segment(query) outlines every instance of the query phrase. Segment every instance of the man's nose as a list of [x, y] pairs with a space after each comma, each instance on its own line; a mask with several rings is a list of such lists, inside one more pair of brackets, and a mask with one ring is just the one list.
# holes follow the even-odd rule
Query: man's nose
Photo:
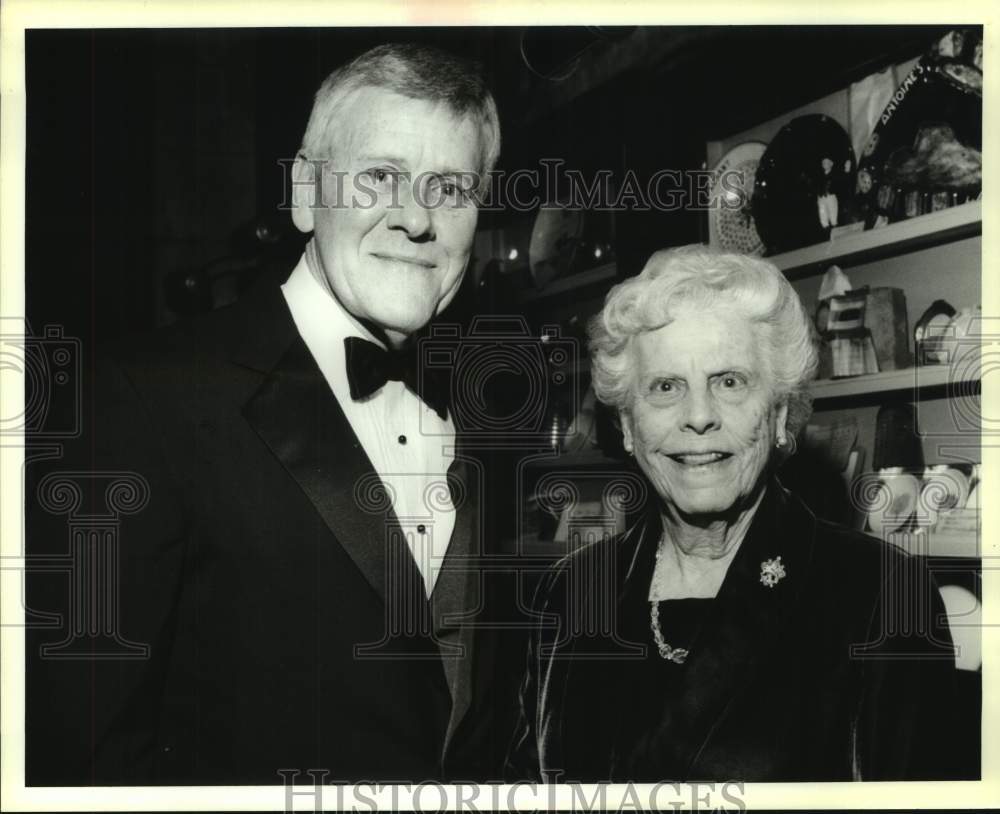
[[700, 435], [712, 430], [718, 429], [721, 424], [716, 402], [709, 388], [699, 389], [692, 388], [687, 394], [685, 401], [684, 423], [683, 430], [692, 431]]
[[404, 231], [411, 240], [433, 239], [433, 213], [426, 204], [419, 190], [414, 185], [400, 185], [398, 200], [391, 204], [388, 211], [387, 222], [388, 228]]

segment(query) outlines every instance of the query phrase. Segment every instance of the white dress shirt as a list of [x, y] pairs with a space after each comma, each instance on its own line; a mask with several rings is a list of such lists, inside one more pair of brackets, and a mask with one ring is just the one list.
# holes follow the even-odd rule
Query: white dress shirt
[[450, 414], [445, 420], [400, 381], [390, 381], [369, 397], [355, 402], [351, 397], [346, 369], [344, 339], [355, 336], [385, 347], [341, 305], [311, 258], [312, 243], [281, 288], [296, 326], [374, 468], [392, 499], [393, 508], [423, 579], [428, 596], [432, 592], [454, 529], [455, 513], [445, 475], [454, 458], [455, 433]]

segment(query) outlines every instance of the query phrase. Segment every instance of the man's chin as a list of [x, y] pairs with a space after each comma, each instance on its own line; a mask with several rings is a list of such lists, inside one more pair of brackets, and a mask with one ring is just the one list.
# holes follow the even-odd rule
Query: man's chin
[[412, 314], [402, 316], [397, 314], [391, 315], [375, 315], [374, 320], [385, 332], [391, 341], [395, 344], [400, 344], [427, 325], [433, 317], [433, 310], [426, 313]]
[[377, 325], [388, 334], [399, 337], [409, 337], [421, 330], [431, 321], [439, 310], [439, 292], [412, 287], [408, 289], [404, 287], [393, 288], [387, 284], [380, 292], [366, 292], [365, 302], [371, 307], [365, 308], [367, 319]]

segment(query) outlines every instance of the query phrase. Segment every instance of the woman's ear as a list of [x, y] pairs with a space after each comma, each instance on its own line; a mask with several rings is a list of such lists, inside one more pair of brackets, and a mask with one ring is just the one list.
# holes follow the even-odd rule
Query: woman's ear
[[780, 402], [776, 410], [775, 421], [775, 435], [776, 443], [780, 446], [784, 446], [787, 441], [787, 425], [788, 405], [787, 400]]
[[295, 225], [301, 232], [306, 233], [313, 231], [314, 226], [313, 207], [318, 190], [322, 188], [315, 183], [315, 173], [320, 171], [320, 166], [316, 163], [309, 162], [303, 155], [299, 154], [294, 161], [292, 169], [292, 218]]
[[626, 452], [631, 455], [634, 451], [634, 442], [632, 430], [630, 413], [624, 409], [620, 409], [618, 412], [619, 423], [623, 434], [623, 445]]

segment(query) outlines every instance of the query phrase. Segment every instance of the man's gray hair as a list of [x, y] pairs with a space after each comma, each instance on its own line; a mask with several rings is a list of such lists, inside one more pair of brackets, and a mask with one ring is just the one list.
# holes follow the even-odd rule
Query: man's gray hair
[[774, 265], [763, 259], [718, 251], [700, 246], [654, 252], [640, 274], [613, 287], [606, 297], [604, 308], [590, 323], [590, 349], [592, 356], [592, 379], [596, 394], [603, 403], [627, 411], [631, 396], [633, 358], [629, 349], [633, 336], [658, 329], [672, 321], [679, 309], [694, 305], [705, 309], [725, 308], [749, 321], [764, 350], [766, 372], [774, 403], [784, 401], [788, 404], [787, 431], [794, 438], [807, 422], [812, 408], [807, 384], [815, 375], [817, 364], [816, 331], [793, 287]]
[[337, 125], [345, 101], [354, 91], [366, 87], [380, 88], [414, 99], [443, 104], [458, 118], [468, 117], [478, 126], [480, 155], [478, 187], [481, 193], [487, 189], [489, 174], [495, 166], [500, 150], [500, 127], [495, 101], [481, 74], [477, 64], [436, 48], [418, 44], [385, 44], [372, 49], [333, 71], [318, 88], [300, 151], [309, 159], [331, 157]]

